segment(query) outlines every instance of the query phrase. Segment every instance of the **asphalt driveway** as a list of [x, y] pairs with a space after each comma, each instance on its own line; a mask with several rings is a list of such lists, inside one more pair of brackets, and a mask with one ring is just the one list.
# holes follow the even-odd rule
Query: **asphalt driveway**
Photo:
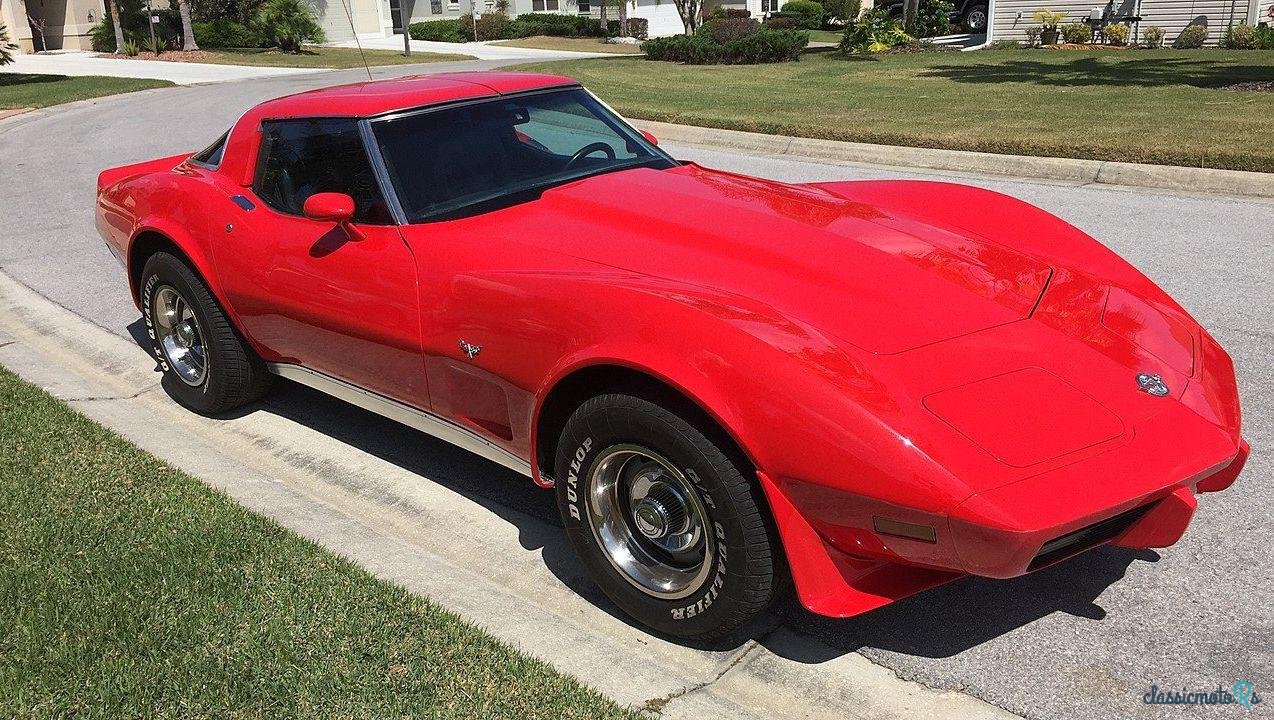
[[[1274, 526], [1269, 509], [1274, 438], [1274, 296], [1274, 203], [1214, 197], [1184, 196], [1096, 186], [1079, 187], [969, 177], [969, 182], [1010, 193], [1053, 211], [1111, 245], [1168, 290], [1218, 337], [1237, 362], [1245, 413], [1245, 433], [1254, 450], [1247, 470], [1230, 492], [1203, 497], [1192, 530], [1178, 546], [1161, 552], [1103, 549], [1025, 578], [1008, 581], [963, 580], [853, 620], [829, 621], [789, 608], [779, 611], [789, 628], [819, 638], [838, 652], [857, 652], [930, 686], [964, 690], [1016, 712], [1039, 717], [1176, 717], [1189, 709], [1144, 706], [1140, 700], [1151, 684], [1173, 689], [1226, 687], [1247, 678], [1265, 695], [1274, 672], [1274, 592], [1268, 539]], [[94, 231], [91, 212], [95, 173], [106, 167], [201, 148], [227, 128], [249, 105], [269, 97], [359, 77], [353, 72], [275, 78], [151, 91], [23, 116], [0, 126], [0, 191], [5, 211], [0, 229], [0, 267], [23, 283], [106, 329], [125, 336], [137, 318], [119, 269]], [[825, 180], [927, 175], [670, 147], [675, 155], [717, 167], [787, 180]], [[467, 490], [552, 521], [551, 496], [481, 475], [461, 479]], [[285, 391], [262, 409], [327, 424], [308, 392]], [[343, 441], [365, 449], [402, 435], [388, 422], [339, 426]], [[828, 657], [802, 654], [800, 644], [786, 643], [772, 651], [814, 664]], [[490, 67], [493, 63], [430, 64], [428, 71]], [[406, 75], [412, 68], [374, 68], [377, 76]]]

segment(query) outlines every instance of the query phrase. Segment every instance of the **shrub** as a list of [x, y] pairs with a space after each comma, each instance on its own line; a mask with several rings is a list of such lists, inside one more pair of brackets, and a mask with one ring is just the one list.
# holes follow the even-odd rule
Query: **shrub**
[[732, 19], [745, 18], [751, 18], [751, 12], [743, 8], [727, 8], [723, 5], [717, 5], [705, 16], [705, 20], [709, 20], [727, 18]]
[[1256, 37], [1255, 28], [1243, 23], [1229, 27], [1222, 41], [1225, 48], [1243, 50], [1256, 49]]
[[795, 30], [800, 29], [800, 21], [795, 17], [780, 15], [773, 15], [762, 23], [764, 28], [776, 30]]
[[812, 0], [791, 0], [780, 7], [780, 11], [786, 15], [796, 16], [800, 24], [800, 29], [809, 30], [819, 29], [822, 25], [824, 13], [824, 9], [821, 4]]
[[982, 49], [991, 51], [1004, 50], [1016, 50], [1021, 49], [1021, 45], [1017, 41], [1011, 40], [998, 40], [993, 42]]
[[1027, 47], [1034, 47], [1038, 45], [1042, 29], [1038, 26], [1029, 26], [1024, 30], [1027, 40]]
[[192, 27], [198, 46], [205, 48], [256, 48], [269, 46], [269, 39], [254, 25], [248, 25], [223, 18], [208, 22], [194, 22]]
[[1065, 17], [1065, 12], [1055, 12], [1048, 9], [1042, 9], [1034, 13], [1033, 18], [1044, 30], [1056, 29]]
[[1254, 40], [1256, 49], [1261, 50], [1274, 50], [1274, 26], [1261, 25], [1254, 29]]
[[1208, 33], [1206, 26], [1202, 25], [1190, 25], [1183, 29], [1174, 42], [1173, 47], [1177, 49], [1197, 49], [1202, 47], [1207, 42]]
[[941, 36], [949, 33], [951, 29], [950, 13], [954, 12], [954, 4], [945, 0], [921, 0], [915, 22], [905, 29], [908, 34], [920, 38]]
[[1155, 26], [1150, 26], [1143, 31], [1142, 38], [1143, 43], [1146, 47], [1154, 49], [1159, 48], [1163, 46], [1166, 33], [1163, 28]]
[[891, 17], [888, 9], [881, 7], [864, 12], [857, 20], [848, 23], [838, 48], [843, 53], [883, 52], [907, 43], [914, 39], [904, 31], [899, 23]]
[[841, 26], [857, 18], [861, 10], [861, 0], [818, 0], [823, 6], [824, 12], [823, 23], [825, 28], [830, 27], [834, 24]]
[[[123, 34], [126, 41], [130, 40], [141, 46], [148, 45], [150, 41], [150, 31], [144, 6], [139, 0], [120, 0], [120, 15]], [[153, 13], [160, 18], [154, 26], [156, 37], [161, 41], [163, 47], [169, 46], [181, 35], [181, 16], [172, 8], [154, 8]], [[114, 27], [109, 12], [89, 30], [91, 46], [94, 51], [110, 53], [116, 50]]]
[[725, 45], [725, 61], [730, 64], [748, 64], [773, 63], [799, 60], [800, 55], [809, 42], [809, 32], [794, 30], [760, 30], [752, 34]]
[[325, 35], [322, 29], [317, 23], [311, 10], [299, 0], [267, 0], [260, 10], [259, 17], [260, 24], [270, 36], [274, 44], [287, 52], [299, 52], [303, 43], [320, 43], [325, 41]]
[[1065, 42], [1071, 44], [1086, 44], [1092, 41], [1093, 32], [1091, 27], [1085, 24], [1079, 23], [1072, 23], [1062, 26], [1060, 29]]
[[809, 42], [808, 32], [793, 30], [777, 30], [762, 28], [748, 35], [723, 44], [715, 42], [706, 33], [692, 36], [679, 35], [648, 40], [641, 45], [647, 59], [695, 64], [747, 64], [770, 63], [799, 59], [800, 53]]
[[123, 52], [126, 56], [135, 57], [140, 53], [141, 48], [137, 43], [126, 39], [123, 46]]
[[423, 21], [410, 24], [409, 31], [411, 38], [415, 40], [443, 42], [466, 42], [471, 40], [471, 28], [467, 33], [466, 28], [461, 26], [459, 20], [450, 19]]
[[114, 27], [110, 19], [109, 14], [92, 27], [89, 32], [91, 47], [93, 51], [104, 53], [113, 53], [116, 49], [116, 45], [114, 35]]
[[1124, 23], [1116, 23], [1108, 26], [1105, 30], [1105, 34], [1108, 41], [1113, 45], [1123, 46], [1128, 44], [1130, 33], [1130, 29], [1128, 25]]
[[464, 34], [466, 41], [474, 40], [475, 31], [477, 41], [487, 41], [514, 38], [511, 28], [512, 22], [507, 15], [500, 13], [487, 13], [477, 19], [475, 24], [472, 14], [464, 14], [458, 19], [458, 23]]
[[13, 43], [4, 22], [0, 22], [0, 65], [11, 64], [14, 60], [13, 51], [17, 50], [17, 46]]
[[716, 43], [723, 45], [755, 33], [760, 29], [760, 22], [750, 18], [737, 18], [719, 17], [707, 21], [696, 31], [695, 35], [704, 35]]
[[549, 13], [528, 13], [519, 16], [510, 23], [508, 31], [510, 37], [526, 37], [538, 35], [565, 37], [604, 37], [607, 31], [598, 20], [587, 16], [569, 15]]

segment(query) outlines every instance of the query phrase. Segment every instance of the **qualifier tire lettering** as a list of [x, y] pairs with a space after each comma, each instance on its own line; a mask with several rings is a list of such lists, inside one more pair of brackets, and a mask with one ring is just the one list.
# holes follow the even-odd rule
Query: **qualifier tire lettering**
[[[726, 538], [724, 530], [720, 523], [714, 522], [715, 532], [718, 540], [717, 549], [719, 559], [715, 576], [703, 597], [692, 605], [671, 609], [671, 617], [675, 620], [683, 620], [692, 618], [708, 609], [717, 597], [725, 582], [725, 572], [727, 556]], [[705, 503], [709, 502], [706, 493], [704, 497]]]

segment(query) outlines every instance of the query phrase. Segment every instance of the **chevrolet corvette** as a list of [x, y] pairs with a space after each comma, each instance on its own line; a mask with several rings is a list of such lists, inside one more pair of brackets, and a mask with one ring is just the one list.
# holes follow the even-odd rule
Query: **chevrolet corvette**
[[271, 100], [252, 108], [206, 150], [104, 170], [97, 181], [96, 226], [125, 271], [170, 396], [196, 413], [217, 414], [261, 398], [275, 377], [300, 382], [453, 443], [553, 490], [566, 533], [587, 572], [620, 609], [659, 633], [704, 641], [733, 633], [788, 589], [813, 613], [846, 618], [966, 575], [1010, 579], [1100, 546], [1167, 548], [1183, 536], [1201, 494], [1229, 488], [1247, 459], [1232, 361], [1215, 339], [1153, 282], [1098, 241], [1047, 212], [1005, 195], [965, 185], [928, 181], [776, 182], [679, 162], [569, 77], [490, 72], [438, 74], [333, 87]]

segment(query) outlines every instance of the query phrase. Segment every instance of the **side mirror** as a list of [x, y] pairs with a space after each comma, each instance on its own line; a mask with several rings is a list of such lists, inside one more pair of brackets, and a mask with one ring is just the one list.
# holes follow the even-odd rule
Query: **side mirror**
[[317, 221], [330, 221], [340, 223], [348, 222], [353, 216], [355, 209], [354, 200], [346, 194], [330, 192], [322, 192], [311, 195], [303, 202], [303, 214], [309, 219]]
[[642, 129], [638, 131], [647, 141], [653, 145], [658, 145], [658, 141], [656, 137], [651, 133], [646, 130]]
[[329, 192], [320, 192], [310, 196], [303, 202], [303, 213], [306, 218], [320, 222], [335, 222], [345, 233], [349, 240], [355, 241], [363, 239], [363, 234], [350, 223], [355, 211], [355, 202], [348, 194]]

